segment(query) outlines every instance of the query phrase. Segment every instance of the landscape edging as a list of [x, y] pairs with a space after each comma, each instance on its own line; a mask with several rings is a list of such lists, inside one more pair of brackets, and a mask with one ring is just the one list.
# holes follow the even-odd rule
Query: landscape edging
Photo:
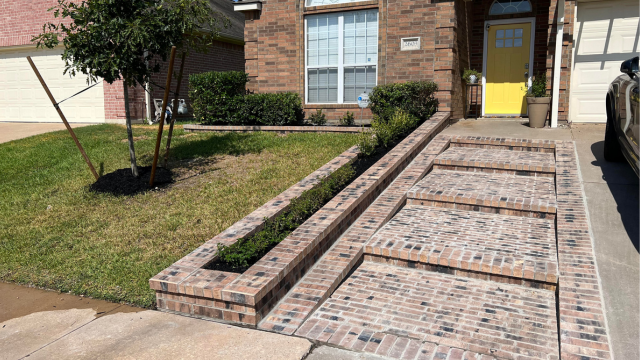
[[361, 132], [365, 129], [360, 126], [284, 126], [262, 125], [209, 125], [185, 124], [182, 129], [187, 132], [275, 132], [284, 133], [305, 132], [328, 133], [357, 133]]

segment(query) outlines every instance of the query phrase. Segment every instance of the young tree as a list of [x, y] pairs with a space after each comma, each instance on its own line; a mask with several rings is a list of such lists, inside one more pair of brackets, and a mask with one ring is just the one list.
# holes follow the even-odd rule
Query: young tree
[[85, 0], [80, 3], [76, 0], [58, 0], [58, 5], [52, 8], [55, 19], [61, 19], [60, 23], [48, 23], [43, 26], [43, 33], [32, 38], [39, 48], [54, 48], [62, 42], [65, 48], [61, 58], [65, 61], [65, 73], [74, 76], [81, 73], [87, 75], [87, 83], [96, 82], [100, 77], [110, 84], [117, 80], [123, 80], [127, 134], [129, 146], [132, 172], [134, 176], [138, 177], [129, 107], [128, 88], [137, 84], [147, 84], [152, 73], [160, 72], [161, 62], [166, 61], [172, 45], [185, 52], [191, 49], [205, 53], [208, 47], [219, 34], [220, 28], [228, 26], [229, 22], [225, 16], [211, 8], [208, 0]]

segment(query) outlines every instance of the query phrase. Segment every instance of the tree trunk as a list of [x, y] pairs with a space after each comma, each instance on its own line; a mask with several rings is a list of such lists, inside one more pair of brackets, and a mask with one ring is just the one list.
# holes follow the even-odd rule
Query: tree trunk
[[136, 177], [140, 176], [139, 175], [137, 166], [135, 153], [133, 136], [132, 132], [130, 110], [129, 103], [128, 90], [128, 86], [125, 80], [123, 80], [124, 97], [126, 117], [126, 125], [130, 156], [132, 174]]

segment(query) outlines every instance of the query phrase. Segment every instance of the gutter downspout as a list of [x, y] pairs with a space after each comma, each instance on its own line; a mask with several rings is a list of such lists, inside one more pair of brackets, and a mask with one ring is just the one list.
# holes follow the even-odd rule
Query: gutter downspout
[[551, 127], [555, 129], [558, 125], [559, 103], [559, 96], [561, 72], [561, 65], [562, 51], [564, 27], [565, 0], [557, 0], [557, 5], [556, 9], [557, 13], [556, 22], [557, 28], [555, 52], [554, 56], [553, 77], [552, 101], [551, 122]]

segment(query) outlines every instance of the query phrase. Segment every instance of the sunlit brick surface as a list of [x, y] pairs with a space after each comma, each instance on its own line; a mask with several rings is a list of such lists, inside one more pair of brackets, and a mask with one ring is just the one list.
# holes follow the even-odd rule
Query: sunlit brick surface
[[402, 359], [441, 359], [445, 357], [435, 355], [439, 344], [458, 349], [461, 356], [467, 351], [505, 359], [558, 359], [558, 342], [555, 303], [555, 294], [552, 292], [453, 276], [449, 275], [365, 262], [335, 292], [295, 334], [356, 350], [361, 350]]
[[534, 280], [551, 283], [557, 283], [557, 253], [555, 241], [555, 223], [551, 220], [483, 213], [479, 212], [416, 206], [407, 206], [372, 237], [365, 247], [365, 253], [392, 259], [411, 261], [402, 263], [413, 267], [413, 262], [449, 267], [453, 270], [463, 270], [482, 273], [486, 275], [499, 275], [510, 278]]
[[555, 185], [553, 178], [469, 172], [435, 169], [407, 193], [408, 204], [444, 207], [523, 216], [554, 218], [556, 210]]
[[553, 154], [538, 152], [531, 152], [491, 149], [460, 147], [452, 147], [439, 156], [435, 161], [434, 168], [483, 172], [553, 177], [555, 173], [555, 162]]

